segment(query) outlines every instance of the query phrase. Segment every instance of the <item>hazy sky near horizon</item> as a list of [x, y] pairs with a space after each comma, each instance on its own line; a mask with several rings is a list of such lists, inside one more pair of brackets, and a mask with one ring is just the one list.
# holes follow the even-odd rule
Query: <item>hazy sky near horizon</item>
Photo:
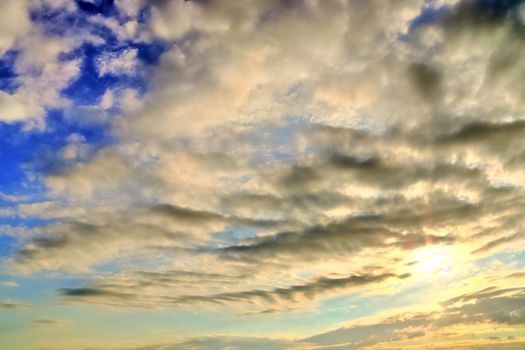
[[0, 348], [21, 350], [316, 349], [383, 349], [516, 350], [525, 348], [525, 1], [512, 0], [0, 0]]

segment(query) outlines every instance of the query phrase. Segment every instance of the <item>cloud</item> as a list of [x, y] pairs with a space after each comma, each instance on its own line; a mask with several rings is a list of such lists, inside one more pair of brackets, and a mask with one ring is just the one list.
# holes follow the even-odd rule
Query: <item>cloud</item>
[[244, 349], [268, 349], [269, 347], [276, 350], [289, 349], [293, 344], [292, 342], [285, 339], [276, 339], [260, 337], [212, 336], [207, 337], [193, 338], [181, 342], [164, 344], [156, 344], [139, 347], [129, 347], [125, 350], [169, 350], [182, 349], [180, 350], [190, 349], [194, 350], [223, 349], [239, 350]]
[[[452, 349], [460, 345], [468, 349], [479, 350], [494, 348], [519, 349], [524, 343], [519, 331], [525, 323], [523, 316], [523, 300], [525, 296], [523, 288], [500, 288], [495, 285], [480, 290], [460, 295], [445, 301], [436, 309], [427, 310], [428, 308], [389, 312], [386, 316], [373, 316], [352, 321], [346, 326], [322, 333], [306, 337], [280, 338], [220, 336], [194, 337], [177, 342], [129, 347], [125, 349], [183, 349], [187, 348], [206, 349], [224, 348], [241, 349], [247, 348], [320, 349], [360, 349], [366, 347], [401, 348], [414, 342], [420, 346], [432, 346], [442, 349]], [[505, 326], [505, 334], [514, 334], [509, 336], [487, 336], [483, 338], [478, 334], [499, 334], [486, 330]], [[83, 297], [93, 297], [102, 295], [90, 290], [78, 290], [78, 292], [71, 291], [72, 295]], [[174, 272], [173, 276], [178, 276], [178, 272]], [[190, 275], [183, 273], [180, 277]], [[351, 280], [357, 276], [350, 276]]]
[[[87, 287], [63, 289], [59, 291], [65, 300], [85, 302], [122, 307], [156, 307], [163, 308], [167, 307], [191, 305], [256, 304], [267, 304], [275, 308], [282, 304], [286, 308], [304, 300], [313, 300], [323, 296], [354, 292], [380, 283], [392, 278], [405, 279], [408, 275], [396, 275], [391, 273], [352, 275], [339, 278], [325, 277], [321, 276], [302, 284], [270, 289], [241, 290], [234, 292], [225, 292], [213, 294], [180, 294], [181, 290], [194, 291], [203, 278], [208, 279], [208, 288], [216, 283], [217, 287], [229, 285], [241, 277], [216, 274], [170, 271], [162, 273], [141, 272], [112, 279], [102, 279]], [[169, 292], [173, 286], [178, 286], [179, 292]]]
[[39, 318], [41, 319], [36, 319], [32, 321], [33, 324], [43, 326], [63, 326], [72, 323], [70, 320], [66, 320], [50, 318]]
[[1, 56], [12, 47], [16, 39], [20, 37], [28, 31], [30, 30], [31, 24], [28, 11], [28, 2], [24, 1], [8, 0], [3, 3], [2, 17], [0, 21], [0, 56]]
[[[204, 338], [193, 339], [176, 345], [171, 349], [200, 349], [225, 348], [234, 350], [237, 349], [266, 349], [270, 347], [273, 349], [288, 349], [290, 345], [290, 341], [282, 340], [260, 338], [224, 337], [210, 337]], [[169, 346], [164, 349], [170, 349], [170, 346]]]
[[[91, 106], [74, 106], [67, 114], [71, 120], [95, 120], [100, 112], [114, 140], [103, 149], [89, 148], [92, 137], [69, 139], [58, 152], [65, 164], [51, 173], [40, 174], [48, 191], [44, 199], [27, 200], [15, 207], [19, 217], [52, 220], [36, 227], [21, 229], [20, 249], [4, 261], [13, 271], [31, 273], [49, 269], [85, 274], [85, 284], [58, 290], [62, 300], [113, 307], [153, 308], [224, 305], [251, 314], [307, 307], [309, 301], [349, 294], [397, 293], [411, 283], [406, 277], [416, 263], [413, 252], [434, 246], [459, 252], [458, 263], [467, 267], [490, 254], [519, 249], [524, 203], [523, 88], [523, 28], [514, 1], [496, 8], [484, 1], [280, 1], [117, 1], [119, 20], [93, 14], [87, 21], [111, 33], [111, 39], [73, 34], [58, 38], [36, 23], [22, 38], [10, 39], [21, 53], [14, 66], [22, 86], [14, 93], [0, 92], [0, 117], [9, 122], [28, 120], [41, 126], [46, 109], [74, 105], [61, 92], [80, 74], [81, 58], [65, 59], [85, 42], [105, 46], [112, 40], [120, 42], [95, 58], [97, 78], [118, 81]], [[305, 339], [309, 346], [355, 348], [387, 342], [433, 339], [441, 329], [485, 323], [512, 326], [523, 324], [522, 291], [496, 288], [485, 293], [466, 295], [429, 313], [403, 314], [373, 323], [356, 325]], [[147, 88], [122, 90], [119, 84], [141, 70], [142, 46], [160, 40], [166, 50], [152, 66]], [[234, 339], [208, 339], [179, 346], [246, 346]]]
[[13, 281], [2, 281], [4, 282], [0, 282], [0, 286], [1, 285], [8, 288], [17, 288], [19, 287], [18, 283], [17, 283]]
[[[409, 313], [392, 316], [378, 323], [366, 324], [357, 324], [351, 327], [343, 328], [310, 337], [303, 340], [304, 342], [315, 344], [321, 348], [336, 348], [340, 346], [349, 349], [357, 349], [378, 344], [395, 344], [414, 337], [425, 338], [426, 342], [432, 342], [435, 337], [438, 342], [443, 343], [442, 348], [446, 349], [451, 345], [446, 343], [454, 341], [452, 336], [444, 340], [439, 332], [462, 324], [473, 325], [477, 324], [502, 325], [523, 325], [525, 321], [523, 317], [523, 288], [501, 290], [496, 287], [492, 287], [476, 293], [456, 297], [443, 303], [444, 307], [439, 310], [431, 312]], [[521, 341], [508, 343], [509, 348], [519, 348]], [[483, 344], [479, 345], [473, 341], [469, 346], [474, 349], [483, 348]]]
[[137, 63], [137, 59], [138, 49], [127, 49], [120, 52], [115, 52], [105, 53], [100, 56], [96, 58], [97, 69], [100, 76], [111, 75], [115, 76], [118, 75], [130, 75], [135, 73], [138, 62]]
[[0, 308], [11, 310], [22, 309], [26, 309], [30, 308], [31, 305], [26, 303], [16, 301], [12, 301], [12, 300], [7, 299], [0, 302]]

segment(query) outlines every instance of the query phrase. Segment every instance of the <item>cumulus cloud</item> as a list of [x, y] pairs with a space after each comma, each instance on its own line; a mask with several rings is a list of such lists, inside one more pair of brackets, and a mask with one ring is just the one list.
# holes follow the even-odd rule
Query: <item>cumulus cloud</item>
[[53, 108], [66, 107], [68, 103], [61, 93], [80, 72], [80, 61], [76, 59], [64, 59], [64, 55], [81, 46], [85, 42], [98, 40], [93, 35], [76, 33], [58, 38], [43, 23], [30, 19], [30, 14], [47, 9], [67, 12], [75, 9], [72, 4], [61, 1], [8, 1], [3, 12], [2, 29], [0, 29], [0, 56], [9, 50], [17, 53], [13, 69], [16, 76], [17, 89], [13, 92], [0, 92], [0, 120], [9, 123], [24, 121], [28, 129], [44, 127], [47, 108]]
[[2, 18], [0, 22], [0, 56], [1, 56], [12, 47], [16, 39], [17, 39], [28, 31], [30, 30], [31, 24], [28, 11], [28, 1], [14, 1], [9, 0], [4, 2], [3, 5]]

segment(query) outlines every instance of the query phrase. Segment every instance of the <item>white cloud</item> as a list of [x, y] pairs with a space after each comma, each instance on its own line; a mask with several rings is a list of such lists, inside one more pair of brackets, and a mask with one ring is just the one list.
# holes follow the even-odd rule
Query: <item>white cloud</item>
[[111, 75], [130, 75], [135, 73], [136, 67], [138, 63], [137, 59], [138, 49], [127, 49], [120, 52], [113, 53], [113, 52], [103, 54], [96, 59], [97, 69], [100, 76]]
[[0, 120], [8, 122], [13, 122], [23, 120], [31, 116], [37, 115], [41, 112], [37, 106], [31, 106], [26, 103], [21, 97], [14, 94], [4, 93], [6, 92], [0, 92]]
[[28, 2], [24, 0], [6, 0], [2, 2], [2, 12], [0, 16], [0, 56], [1, 56], [14, 45], [16, 39], [28, 32], [31, 27], [31, 23], [28, 11]]
[[12, 281], [2, 281], [4, 282], [0, 282], [0, 286], [1, 285], [5, 287], [12, 288], [18, 288], [19, 286], [16, 282]]

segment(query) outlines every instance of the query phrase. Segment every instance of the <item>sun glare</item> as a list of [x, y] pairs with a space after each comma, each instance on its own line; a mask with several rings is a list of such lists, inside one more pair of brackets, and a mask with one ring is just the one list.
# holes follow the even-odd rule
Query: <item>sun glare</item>
[[452, 248], [444, 246], [427, 246], [414, 251], [413, 258], [415, 261], [415, 270], [426, 275], [434, 275], [451, 274], [453, 271], [453, 263], [455, 259], [455, 255]]

